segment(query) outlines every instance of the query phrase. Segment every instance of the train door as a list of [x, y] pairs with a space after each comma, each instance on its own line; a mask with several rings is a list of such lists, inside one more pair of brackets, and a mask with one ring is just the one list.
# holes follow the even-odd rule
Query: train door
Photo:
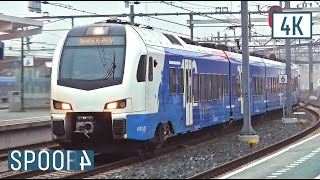
[[232, 90], [231, 95], [232, 93], [231, 100], [231, 104], [230, 104], [232, 111], [234, 120], [238, 120], [242, 118], [243, 116], [243, 102], [241, 86], [242, 81], [241, 76], [242, 78], [242, 68], [241, 64], [235, 63], [236, 62], [231, 62], [230, 65], [230, 75], [232, 75], [231, 79], [232, 83]]
[[160, 75], [164, 65], [163, 62], [164, 62], [165, 54], [159, 47], [159, 49], [153, 48], [148, 48], [148, 53], [146, 69], [147, 69], [146, 74], [146, 110], [150, 113], [158, 112], [159, 104], [158, 106], [159, 99], [161, 96], [159, 93], [159, 85], [161, 81], [161, 77]]
[[192, 126], [193, 124], [193, 104], [192, 87], [192, 60], [185, 59], [184, 62], [184, 68], [183, 66], [184, 72], [185, 80], [184, 93], [185, 100], [186, 118], [186, 126]]

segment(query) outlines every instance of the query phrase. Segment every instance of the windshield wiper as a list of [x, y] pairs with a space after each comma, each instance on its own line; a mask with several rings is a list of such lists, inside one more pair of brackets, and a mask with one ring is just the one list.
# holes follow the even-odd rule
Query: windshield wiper
[[113, 49], [114, 55], [112, 68], [113, 70], [113, 80], [114, 78], [114, 72], [116, 67], [115, 60], [116, 62], [114, 47]]
[[116, 66], [115, 61], [116, 63], [115, 51], [114, 53], [113, 62], [111, 66], [107, 71], [105, 75], [100, 79], [104, 80], [108, 80], [111, 76], [111, 72], [112, 74], [113, 80], [114, 78], [114, 72], [116, 68]]
[[[100, 60], [101, 61], [103, 66], [106, 71], [107, 71], [107, 66], [106, 68], [107, 60], [108, 59], [106, 59], [104, 50], [102, 44], [98, 44], [97, 42], [98, 48], [98, 49]], [[101, 47], [101, 52], [100, 50]], [[102, 52], [102, 56], [101, 54]]]

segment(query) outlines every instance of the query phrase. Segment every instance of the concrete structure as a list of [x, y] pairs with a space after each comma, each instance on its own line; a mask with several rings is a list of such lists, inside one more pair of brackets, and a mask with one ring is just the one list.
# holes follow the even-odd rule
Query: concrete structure
[[28, 112], [9, 112], [9, 110], [0, 110], [0, 115], [1, 113], [0, 120], [0, 150], [5, 149], [27, 145], [40, 143], [52, 141], [51, 124], [50, 113], [49, 109], [43, 109], [41, 110], [28, 110]]
[[3, 40], [8, 40], [17, 38], [21, 38], [21, 50], [20, 73], [21, 71], [20, 80], [20, 85], [21, 101], [20, 99], [21, 107], [20, 111], [24, 111], [24, 67], [23, 63], [24, 55], [24, 37], [40, 34], [42, 32], [43, 22], [40, 21], [27, 18], [23, 18], [11, 16], [0, 14], [0, 41]]
[[0, 40], [8, 40], [16, 38], [18, 38], [40, 34], [42, 31], [43, 24], [41, 21], [25, 18], [23, 18], [11, 16], [0, 14]]

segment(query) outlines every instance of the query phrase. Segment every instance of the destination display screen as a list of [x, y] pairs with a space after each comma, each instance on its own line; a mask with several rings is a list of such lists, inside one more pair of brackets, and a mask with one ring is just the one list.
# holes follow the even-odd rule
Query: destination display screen
[[65, 43], [65, 46], [90, 46], [109, 45], [125, 45], [125, 36], [97, 36], [93, 37], [68, 37]]

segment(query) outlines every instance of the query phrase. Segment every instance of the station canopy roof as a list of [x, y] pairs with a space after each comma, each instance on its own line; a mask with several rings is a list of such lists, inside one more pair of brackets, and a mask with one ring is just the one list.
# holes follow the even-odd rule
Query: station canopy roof
[[39, 34], [42, 32], [43, 22], [41, 21], [31, 19], [27, 18], [17, 17], [0, 14], [0, 41], [3, 40], [9, 40], [11, 39], [24, 37]]

